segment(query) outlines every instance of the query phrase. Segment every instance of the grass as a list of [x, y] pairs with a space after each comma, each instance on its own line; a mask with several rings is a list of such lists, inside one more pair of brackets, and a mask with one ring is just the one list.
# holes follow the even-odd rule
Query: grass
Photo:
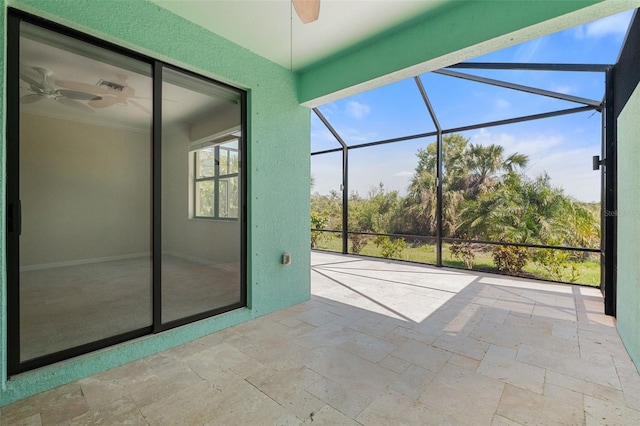
[[[571, 266], [575, 265], [577, 269], [577, 279], [572, 283], [597, 287], [600, 286], [600, 263], [592, 260], [570, 262], [567, 270], [563, 275], [563, 282], [569, 282]], [[407, 246], [396, 259], [435, 265], [436, 261], [436, 252], [435, 245], [428, 244], [412, 246], [407, 243]], [[493, 261], [491, 253], [484, 251], [475, 251], [475, 257], [473, 263], [473, 270], [499, 273]], [[536, 263], [529, 261], [523, 270], [523, 277], [554, 281], [549, 273]], [[331, 251], [342, 252], [342, 239], [335, 237], [331, 237], [323, 241], [319, 241], [318, 248]], [[447, 244], [443, 246], [443, 265], [453, 267], [465, 269], [464, 262], [452, 256]], [[370, 241], [362, 249], [359, 254], [368, 256], [381, 257], [381, 249]], [[348, 247], [351, 253], [351, 241]]]

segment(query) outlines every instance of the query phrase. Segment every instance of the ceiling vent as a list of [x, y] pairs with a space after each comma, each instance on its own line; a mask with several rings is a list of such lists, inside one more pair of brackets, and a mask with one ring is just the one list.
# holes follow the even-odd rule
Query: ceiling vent
[[100, 79], [96, 85], [96, 86], [100, 87], [104, 87], [114, 91], [122, 92], [126, 86], [112, 82], [101, 79]]

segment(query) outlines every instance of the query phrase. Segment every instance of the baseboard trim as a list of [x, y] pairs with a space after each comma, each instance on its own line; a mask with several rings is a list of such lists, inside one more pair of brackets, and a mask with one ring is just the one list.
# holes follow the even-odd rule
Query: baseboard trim
[[91, 258], [60, 262], [43, 264], [39, 264], [20, 267], [21, 272], [64, 267], [106, 262], [113, 261], [131, 259], [145, 257], [151, 257], [151, 253], [135, 253], [131, 254], [96, 258]]

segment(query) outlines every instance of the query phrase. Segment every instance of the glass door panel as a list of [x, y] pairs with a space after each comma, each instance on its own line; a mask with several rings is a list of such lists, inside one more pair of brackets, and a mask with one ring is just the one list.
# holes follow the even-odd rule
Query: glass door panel
[[161, 316], [164, 323], [203, 316], [242, 304], [241, 278], [241, 221], [239, 217], [241, 164], [241, 99], [238, 93], [209, 81], [165, 67], [163, 71], [162, 134], [162, 291]]
[[150, 64], [21, 21], [20, 33], [19, 152], [19, 193], [22, 209], [22, 231], [19, 242], [20, 358], [22, 362], [152, 326], [151, 200], [151, 107], [152, 85]]

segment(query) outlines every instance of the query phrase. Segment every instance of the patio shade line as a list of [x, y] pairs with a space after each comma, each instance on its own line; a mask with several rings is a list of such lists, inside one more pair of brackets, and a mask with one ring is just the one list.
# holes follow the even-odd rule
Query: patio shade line
[[357, 290], [350, 286], [318, 270], [316, 267], [312, 266], [311, 269], [314, 272], [355, 293], [368, 300], [378, 306], [396, 315], [406, 321], [410, 323], [416, 324], [417, 323], [410, 318], [398, 311], [393, 309], [370, 296], [362, 292]]
[[[333, 268], [330, 266], [324, 266], [322, 269], [326, 272], [332, 272], [337, 274], [341, 274], [355, 277], [360, 278], [370, 279], [375, 281], [379, 281], [387, 283], [396, 284], [404, 286], [416, 287], [424, 289], [428, 289], [445, 293], [456, 294], [456, 291], [449, 290], [431, 286], [425, 285], [424, 286], [413, 283], [411, 283], [395, 280], [366, 275], [362, 273], [359, 274], [354, 272], [345, 272], [345, 270], [341, 268]], [[311, 268], [317, 273], [323, 275], [320, 271], [319, 272], [316, 265]], [[380, 272], [379, 268], [372, 271]], [[427, 264], [429, 266], [436, 266]], [[349, 288], [353, 291], [357, 291], [355, 290]], [[397, 313], [396, 310], [392, 312]], [[364, 268], [358, 268], [361, 270]]]
[[555, 92], [518, 84], [506, 82], [499, 80], [493, 79], [443, 69], [433, 71], [433, 73], [477, 82], [505, 88], [524, 92], [577, 103], [596, 107], [600, 108], [602, 102], [594, 100]]

